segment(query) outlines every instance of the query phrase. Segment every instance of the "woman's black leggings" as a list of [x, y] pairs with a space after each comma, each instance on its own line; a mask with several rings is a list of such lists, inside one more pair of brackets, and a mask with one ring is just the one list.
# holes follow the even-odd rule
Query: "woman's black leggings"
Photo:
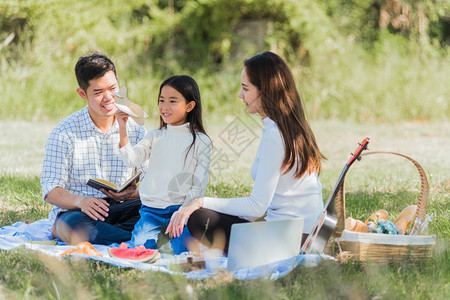
[[201, 208], [203, 209], [196, 210], [189, 218], [187, 225], [190, 233], [203, 244], [209, 247], [218, 248], [227, 253], [230, 238], [231, 226], [236, 223], [244, 223], [249, 221], [238, 217], [220, 213], [212, 210]]

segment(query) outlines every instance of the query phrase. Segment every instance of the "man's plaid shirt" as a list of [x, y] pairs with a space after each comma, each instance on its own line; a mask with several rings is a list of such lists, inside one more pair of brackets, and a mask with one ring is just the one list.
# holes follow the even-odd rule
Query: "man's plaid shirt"
[[[71, 194], [89, 197], [106, 197], [99, 191], [86, 185], [87, 181], [91, 178], [99, 178], [107, 180], [119, 186], [132, 175], [133, 169], [125, 166], [120, 155], [118, 146], [120, 139], [117, 120], [106, 135], [97, 128], [90, 117], [87, 106], [81, 110], [69, 116], [56, 126], [51, 133], [46, 144], [41, 181], [43, 198], [56, 187], [62, 187]], [[139, 126], [130, 118], [127, 123], [127, 132], [131, 144], [135, 146], [147, 133], [143, 126]], [[55, 206], [49, 215], [49, 219], [54, 220], [58, 212], [63, 210]]]

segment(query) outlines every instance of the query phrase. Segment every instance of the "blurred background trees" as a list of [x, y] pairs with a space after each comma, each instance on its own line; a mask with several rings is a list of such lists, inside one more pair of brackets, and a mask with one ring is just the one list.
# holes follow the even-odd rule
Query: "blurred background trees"
[[5, 0], [0, 3], [0, 88], [2, 92], [0, 117], [36, 120], [49, 119], [60, 119], [84, 105], [83, 101], [76, 101], [76, 81], [72, 70], [79, 56], [91, 51], [101, 51], [115, 60], [120, 82], [128, 86], [131, 98], [143, 106], [151, 115], [155, 116], [156, 98], [160, 81], [173, 74], [188, 74], [194, 77], [199, 83], [207, 112], [214, 115], [234, 114], [242, 110], [237, 99], [242, 61], [258, 52], [269, 50], [276, 52], [287, 60], [294, 71], [310, 118], [333, 118], [363, 121], [424, 120], [446, 120], [450, 114], [450, 55], [448, 49], [450, 42], [450, 0], [225, 0], [100, 0], [95, 2], [84, 0]]

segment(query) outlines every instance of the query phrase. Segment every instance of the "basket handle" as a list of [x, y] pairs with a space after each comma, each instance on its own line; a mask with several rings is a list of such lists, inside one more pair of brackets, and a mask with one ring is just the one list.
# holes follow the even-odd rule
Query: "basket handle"
[[[400, 156], [405, 158], [412, 162], [416, 167], [419, 173], [421, 182], [421, 188], [415, 216], [423, 221], [425, 219], [427, 203], [429, 192], [429, 186], [426, 174], [422, 167], [418, 162], [411, 158], [405, 155], [399, 153], [386, 151], [375, 151], [371, 152], [368, 152], [361, 154], [363, 156], [375, 154], [390, 154]], [[344, 187], [345, 183], [345, 177], [343, 182], [337, 194], [335, 204], [336, 212], [336, 216], [338, 220], [335, 231], [334, 236], [339, 237], [341, 236], [342, 232], [345, 228], [345, 191]]]

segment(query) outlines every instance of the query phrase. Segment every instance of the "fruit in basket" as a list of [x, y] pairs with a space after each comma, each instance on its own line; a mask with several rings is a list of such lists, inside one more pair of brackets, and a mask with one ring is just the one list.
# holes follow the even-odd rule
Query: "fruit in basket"
[[407, 229], [413, 222], [414, 221], [417, 208], [417, 205], [410, 205], [401, 211], [401, 212], [394, 221], [393, 223], [396, 229], [398, 230], [399, 234], [406, 234]]
[[363, 222], [359, 220], [348, 217], [345, 221], [345, 229], [352, 231], [361, 232], [369, 232], [368, 226]]
[[117, 248], [109, 248], [108, 250], [109, 254], [113, 257], [135, 261], [140, 262], [145, 262], [152, 263], [158, 260], [161, 256], [158, 250], [154, 249], [147, 249], [143, 246], [139, 246], [134, 248], [128, 248], [128, 244], [123, 243]]
[[384, 221], [384, 222], [388, 220], [388, 213], [386, 210], [382, 209], [375, 211], [370, 217], [366, 219], [365, 224], [367, 224], [371, 221], [375, 222]]

